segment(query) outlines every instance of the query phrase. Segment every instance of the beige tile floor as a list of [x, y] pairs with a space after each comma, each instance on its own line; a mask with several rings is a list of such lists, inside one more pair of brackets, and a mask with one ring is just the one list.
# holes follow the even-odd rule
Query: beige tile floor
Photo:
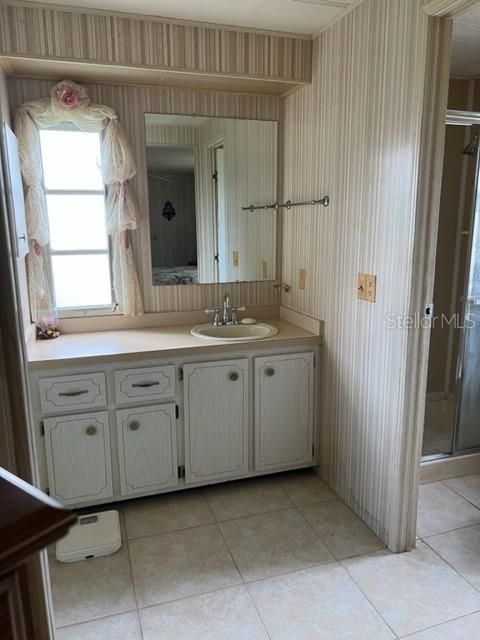
[[111, 556], [63, 566], [50, 557], [58, 640], [233, 640], [387, 640], [398, 637], [413, 640], [475, 640], [480, 637], [480, 507], [480, 475], [421, 486], [419, 513], [419, 538], [417, 548], [410, 553], [394, 555], [384, 549], [383, 544], [310, 470], [235, 483], [130, 502], [120, 506], [124, 538], [122, 550]]

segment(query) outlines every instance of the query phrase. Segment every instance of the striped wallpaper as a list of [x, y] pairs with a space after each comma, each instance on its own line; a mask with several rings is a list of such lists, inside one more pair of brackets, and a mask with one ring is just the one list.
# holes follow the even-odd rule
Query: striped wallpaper
[[[158, 87], [86, 84], [92, 100], [108, 105], [116, 111], [133, 147], [137, 165], [137, 175], [132, 182], [138, 200], [141, 216], [141, 223], [138, 230], [134, 235], [134, 248], [144, 295], [145, 310], [151, 312], [181, 311], [196, 310], [218, 306], [221, 302], [226, 285], [188, 285], [153, 287], [151, 283], [150, 243], [148, 217], [148, 196], [146, 175], [144, 113], [165, 113], [192, 114], [282, 121], [283, 103], [282, 98], [212, 92], [172, 89], [162, 89]], [[278, 305], [278, 295], [271, 282], [258, 281], [227, 285], [234, 302], [248, 307]], [[8, 83], [9, 98], [12, 110], [26, 100], [47, 96], [55, 82], [50, 80], [20, 79], [12, 77]], [[279, 145], [281, 145], [282, 127], [279, 125]]]
[[[283, 214], [283, 280], [293, 286], [291, 293], [282, 294], [282, 305], [325, 321], [321, 395], [321, 473], [328, 483], [395, 551], [413, 546], [412, 531], [400, 534], [397, 515], [402, 506], [399, 486], [407, 482], [401, 459], [405, 445], [403, 415], [407, 377], [407, 330], [388, 327], [387, 313], [403, 315], [409, 310], [417, 179], [426, 67], [428, 20], [422, 9], [423, 1], [366, 0], [321, 35], [314, 46], [313, 84], [286, 98], [283, 197], [309, 199], [327, 192], [332, 200], [328, 208], [305, 207]], [[377, 303], [373, 304], [356, 299], [357, 272], [377, 274]], [[307, 270], [305, 291], [297, 288], [300, 268]]]
[[311, 80], [311, 57], [312, 43], [310, 39], [251, 30], [247, 31], [231, 28], [218, 28], [197, 24], [165, 21], [160, 18], [58, 7], [10, 1], [0, 3], [0, 55], [25, 56], [34, 58], [63, 60], [198, 73], [306, 83]]

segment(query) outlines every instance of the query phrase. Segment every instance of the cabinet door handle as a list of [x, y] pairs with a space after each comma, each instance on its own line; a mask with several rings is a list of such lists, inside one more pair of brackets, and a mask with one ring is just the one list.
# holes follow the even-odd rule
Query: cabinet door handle
[[147, 388], [159, 385], [159, 381], [152, 381], [148, 382], [143, 382], [133, 383], [132, 386], [134, 388]]
[[69, 391], [59, 392], [59, 396], [62, 397], [74, 397], [86, 394], [88, 393], [88, 390], [84, 389], [80, 390], [75, 390]]
[[97, 429], [95, 426], [91, 425], [89, 426], [88, 426], [86, 430], [86, 434], [89, 436], [93, 436], [97, 433]]
[[232, 381], [237, 381], [239, 378], [239, 374], [236, 372], [231, 372], [229, 375], [229, 379]]
[[271, 377], [275, 375], [275, 371], [274, 368], [270, 367], [265, 370], [265, 375], [269, 377]]
[[137, 431], [140, 427], [140, 423], [137, 421], [133, 421], [129, 423], [129, 429], [132, 431]]

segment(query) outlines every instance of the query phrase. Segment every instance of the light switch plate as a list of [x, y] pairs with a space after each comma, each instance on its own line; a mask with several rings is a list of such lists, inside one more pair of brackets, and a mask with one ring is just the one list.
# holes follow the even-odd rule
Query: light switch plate
[[306, 281], [306, 270], [304, 269], [300, 269], [299, 272], [299, 282], [298, 286], [300, 290], [304, 290], [305, 289]]
[[363, 300], [370, 302], [376, 302], [376, 275], [362, 273], [358, 273], [357, 286], [357, 298]]
[[268, 265], [266, 261], [262, 261], [262, 278], [266, 280], [268, 276]]
[[233, 259], [232, 257], [233, 266], [239, 267], [239, 252], [237, 251], [233, 251]]

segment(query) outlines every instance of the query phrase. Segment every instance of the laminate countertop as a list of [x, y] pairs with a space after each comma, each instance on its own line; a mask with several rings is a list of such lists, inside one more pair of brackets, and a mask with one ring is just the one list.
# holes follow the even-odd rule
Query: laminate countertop
[[237, 342], [225, 340], [199, 338], [191, 335], [191, 325], [162, 326], [157, 328], [151, 328], [105, 331], [64, 334], [56, 339], [32, 342], [28, 346], [28, 358], [30, 368], [42, 368], [116, 361], [134, 360], [144, 357], [190, 355], [196, 353], [240, 352], [254, 348], [263, 349], [267, 347], [294, 346], [297, 342], [320, 345], [321, 337], [287, 321], [278, 319], [264, 321], [278, 328], [278, 334], [267, 339]]

